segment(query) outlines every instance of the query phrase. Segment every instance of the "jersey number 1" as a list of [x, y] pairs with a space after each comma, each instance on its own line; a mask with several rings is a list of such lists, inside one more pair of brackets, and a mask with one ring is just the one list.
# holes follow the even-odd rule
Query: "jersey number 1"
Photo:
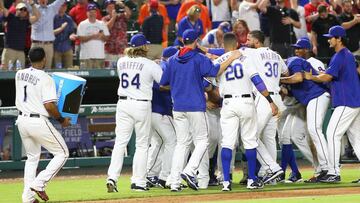
[[26, 102], [27, 98], [27, 85], [25, 85], [24, 88], [24, 97], [23, 101]]
[[[129, 85], [129, 82], [128, 77], [129, 77], [127, 73], [123, 73], [122, 75], [121, 73], [121, 87], [126, 89]], [[137, 74], [133, 77], [131, 81], [131, 85], [136, 86], [136, 89], [139, 89], [140, 87], [140, 77], [139, 73]]]

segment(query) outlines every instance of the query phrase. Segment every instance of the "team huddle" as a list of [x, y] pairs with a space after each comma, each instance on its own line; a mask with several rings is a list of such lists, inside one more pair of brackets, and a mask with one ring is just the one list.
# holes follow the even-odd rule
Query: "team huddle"
[[[132, 166], [131, 189], [138, 191], [146, 191], [155, 186], [169, 189], [175, 193], [188, 186], [194, 190], [205, 189], [211, 186], [222, 184], [222, 191], [231, 191], [235, 154], [237, 147], [243, 152], [243, 166], [244, 178], [239, 182], [249, 189], [263, 188], [265, 184], [276, 184], [276, 182], [301, 182], [302, 177], [297, 165], [292, 145], [294, 143], [304, 156], [314, 166], [314, 176], [304, 181], [310, 183], [324, 182], [328, 183], [341, 181], [339, 162], [342, 136], [346, 133], [357, 157], [360, 158], [360, 137], [355, 135], [360, 132], [360, 69], [356, 65], [355, 58], [346, 47], [346, 31], [340, 26], [333, 26], [327, 35], [330, 47], [334, 48], [336, 53], [332, 58], [328, 68], [324, 69], [324, 64], [309, 55], [311, 44], [308, 38], [301, 38], [294, 44], [295, 56], [287, 59], [286, 64], [279, 54], [264, 46], [264, 34], [260, 31], [251, 31], [247, 38], [247, 46], [238, 49], [236, 37], [233, 33], [225, 33], [223, 39], [223, 47], [214, 49], [200, 46], [195, 30], [187, 29], [182, 36], [184, 48], [169, 47], [164, 49], [161, 60], [156, 62], [146, 58], [149, 43], [143, 34], [137, 34], [132, 37], [123, 57], [117, 61], [117, 71], [120, 78], [116, 114], [116, 137], [106, 182], [107, 192], [118, 192], [117, 184], [122, 168], [127, 145], [134, 129], [136, 134], [136, 148]], [[28, 157], [25, 167], [25, 184], [22, 202], [39, 202], [34, 198], [35, 193], [46, 202], [49, 198], [45, 191], [45, 186], [61, 168], [69, 155], [67, 148], [63, 139], [48, 120], [49, 115], [53, 117], [65, 127], [69, 125], [69, 118], [63, 118], [56, 108], [56, 95], [54, 82], [41, 70], [46, 62], [44, 49], [34, 47], [28, 55], [32, 63], [31, 68], [18, 71], [16, 77], [16, 105], [20, 113], [17, 123]], [[36, 176], [36, 168], [40, 155], [42, 145], [55, 155], [46, 169]], [[325, 133], [322, 128], [326, 112], [329, 107], [335, 108]], [[281, 150], [281, 163], [277, 164], [277, 134]], [[288, 178], [284, 177], [288, 165], [292, 172]], [[31, 75], [38, 77], [37, 84], [32, 83]], [[42, 126], [35, 132], [28, 130], [37, 126]], [[360, 183], [360, 179], [352, 182]], [[183, 179], [188, 185], [182, 184]], [[217, 167], [218, 174], [214, 175]]]
[[[157, 63], [146, 59], [147, 41], [141, 33], [133, 36], [130, 42], [131, 46], [126, 52], [126, 56], [118, 60], [118, 72], [120, 79], [116, 119], [116, 140], [108, 173], [107, 186], [108, 192], [117, 191], [117, 183], [120, 173], [126, 147], [134, 128], [136, 133], [136, 150], [133, 163], [132, 189], [144, 191], [154, 186], [180, 191], [186, 186], [181, 183], [183, 179], [191, 189], [198, 190], [222, 183], [223, 191], [231, 190], [234, 154], [238, 146], [243, 152], [247, 165], [242, 182], [249, 189], [263, 188], [264, 184], [274, 184], [278, 182], [298, 182], [303, 180], [296, 161], [292, 145], [293, 143], [312, 164], [314, 168], [314, 176], [304, 181], [309, 183], [324, 182], [337, 182], [341, 180], [339, 164], [341, 137], [346, 133], [358, 157], [360, 157], [360, 138], [356, 136], [356, 132], [360, 132], [360, 82], [354, 57], [345, 46], [345, 30], [339, 26], [334, 26], [328, 32], [329, 43], [336, 51], [327, 70], [319, 60], [309, 56], [311, 44], [308, 38], [301, 38], [294, 44], [295, 56], [287, 59], [286, 64], [279, 54], [263, 46], [264, 36], [261, 31], [253, 31], [248, 34], [247, 47], [237, 49], [236, 36], [231, 33], [226, 33], [223, 38], [223, 47], [215, 49], [202, 47], [199, 43], [194, 30], [186, 30], [182, 36], [184, 47], [180, 48], [170, 47], [164, 49], [161, 61]], [[330, 105], [335, 109], [326, 132], [327, 139], [322, 129], [325, 116]], [[277, 163], [276, 135], [278, 135], [281, 149], [281, 164]], [[122, 67], [141, 62], [142, 70]], [[289, 177], [285, 179], [285, 170], [289, 164], [292, 172]], [[215, 170], [214, 158], [218, 168], [218, 174], [214, 176]]]

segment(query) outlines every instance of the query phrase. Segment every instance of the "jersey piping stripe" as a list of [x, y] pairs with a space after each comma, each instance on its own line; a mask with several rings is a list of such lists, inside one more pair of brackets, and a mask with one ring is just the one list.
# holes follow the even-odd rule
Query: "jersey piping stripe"
[[167, 115], [167, 119], [168, 118], [171, 125], [174, 131], [175, 136], [176, 134], [176, 133], [174, 125], [172, 120], [169, 115], [168, 117]]
[[335, 154], [336, 154], [335, 151], [335, 133], [337, 129], [339, 123], [344, 112], [346, 108], [346, 106], [344, 106], [344, 108], [341, 114], [340, 115], [340, 116], [334, 129], [332, 137], [333, 141], [333, 153], [334, 153], [333, 157], [334, 163], [333, 161], [334, 165], [333, 167], [334, 167], [335, 174], [336, 172], [336, 168], [335, 157], [336, 159]]
[[[207, 116], [206, 118], [206, 114], [204, 111], [203, 113], [206, 126], [207, 138], [208, 138], [209, 134], [208, 131], [209, 133], [208, 123]], [[198, 169], [203, 158], [206, 152], [207, 154], [208, 151], [208, 147], [205, 148], [207, 149], [205, 149], [203, 154], [202, 155], [198, 165], [197, 168]]]
[[[56, 136], [51, 129], [46, 120], [45, 122], [51, 133], [58, 143], [62, 149], [64, 153], [65, 154], [66, 154], [66, 150], [65, 149], [61, 144], [59, 140], [58, 140]], [[45, 183], [49, 182], [60, 170], [67, 160], [67, 156], [63, 161], [61, 165], [59, 167], [51, 176], [46, 182], [45, 180]]]
[[319, 135], [317, 127], [317, 117], [318, 105], [318, 101], [319, 97], [317, 98], [316, 99], [315, 114], [315, 120], [314, 125], [316, 134], [319, 141], [320, 142], [321, 150], [325, 159], [326, 163], [327, 166], [328, 164], [328, 158], [326, 152], [325, 154], [324, 145], [323, 147], [324, 143], [322, 143], [322, 142]]
[[152, 170], [155, 165], [157, 160], [162, 147], [164, 143], [164, 141], [162, 137], [158, 131], [154, 129], [154, 130], [161, 140], [161, 143], [158, 151], [155, 158], [154, 162], [150, 168], [149, 169], [147, 173], [148, 173]]

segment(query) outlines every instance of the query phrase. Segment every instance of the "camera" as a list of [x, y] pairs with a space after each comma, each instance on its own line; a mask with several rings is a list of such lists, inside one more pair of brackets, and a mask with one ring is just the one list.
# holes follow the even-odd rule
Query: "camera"
[[125, 5], [124, 7], [125, 4], [124, 3], [126, 2], [122, 1], [121, 2], [122, 4], [121, 5], [117, 4], [115, 5], [115, 9], [117, 13], [121, 14], [125, 12]]

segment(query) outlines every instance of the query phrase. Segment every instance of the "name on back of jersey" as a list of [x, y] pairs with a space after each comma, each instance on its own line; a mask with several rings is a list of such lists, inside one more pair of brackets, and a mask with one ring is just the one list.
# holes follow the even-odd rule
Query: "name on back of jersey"
[[39, 80], [40, 79], [36, 77], [36, 76], [29, 73], [26, 73], [22, 72], [17, 75], [17, 79], [18, 81], [22, 81], [26, 82], [35, 86]]
[[277, 61], [281, 60], [279, 55], [274, 52], [262, 52], [261, 54], [260, 52], [261, 59], [264, 60], [277, 60]]
[[144, 66], [144, 64], [139, 62], [133, 61], [123, 61], [125, 62], [120, 62], [118, 65], [119, 70], [123, 70], [127, 69], [134, 70], [138, 70], [142, 71], [142, 70]]

